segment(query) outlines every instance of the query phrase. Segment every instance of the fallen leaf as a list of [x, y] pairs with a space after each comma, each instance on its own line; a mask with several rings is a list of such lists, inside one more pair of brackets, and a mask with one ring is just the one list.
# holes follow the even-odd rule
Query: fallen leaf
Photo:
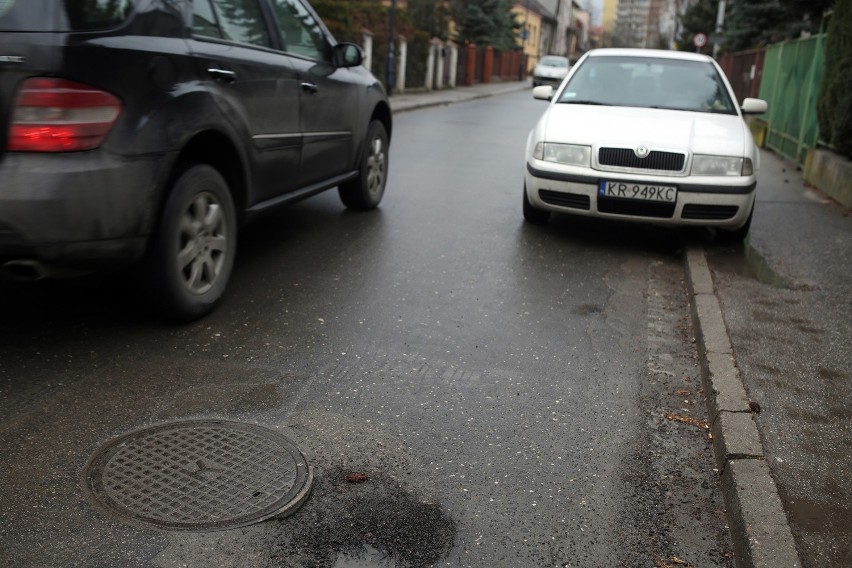
[[351, 473], [345, 476], [345, 480], [350, 483], [362, 483], [368, 480], [368, 475], [361, 473]]
[[689, 390], [681, 389], [677, 390], [674, 393], [680, 396], [688, 396], [691, 394]]
[[671, 413], [667, 413], [663, 416], [669, 420], [678, 422], [693, 426], [698, 428], [705, 429], [709, 429], [709, 425], [706, 421], [691, 417]]

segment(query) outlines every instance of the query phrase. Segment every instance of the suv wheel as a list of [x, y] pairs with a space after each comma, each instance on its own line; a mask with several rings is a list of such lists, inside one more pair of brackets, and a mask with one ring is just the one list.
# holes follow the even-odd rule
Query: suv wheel
[[358, 177], [352, 181], [340, 185], [338, 189], [340, 197], [345, 206], [352, 209], [368, 210], [377, 207], [383, 196], [387, 179], [388, 167], [388, 136], [384, 126], [379, 120], [373, 120], [370, 124], [365, 148], [361, 160]]
[[187, 168], [177, 179], [166, 204], [155, 241], [149, 269], [154, 282], [153, 290], [157, 301], [157, 309], [175, 318], [188, 321], [198, 319], [211, 311], [224, 292], [233, 267], [237, 237], [235, 209], [226, 181], [216, 169], [207, 165], [194, 165]]

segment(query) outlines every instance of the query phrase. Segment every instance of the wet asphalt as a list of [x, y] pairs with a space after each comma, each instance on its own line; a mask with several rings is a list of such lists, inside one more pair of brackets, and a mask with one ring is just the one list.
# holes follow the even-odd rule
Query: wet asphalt
[[[710, 443], [682, 264], [683, 244], [704, 234], [558, 217], [545, 227], [526, 226], [520, 215], [524, 140], [544, 105], [520, 93], [397, 115], [388, 188], [380, 209], [363, 214], [345, 211], [332, 191], [261, 220], [242, 232], [236, 271], [222, 306], [207, 319], [184, 327], [167, 324], [139, 311], [121, 277], [27, 285], [0, 283], [0, 450], [0, 559], [14, 567], [340, 566], [657, 566], [682, 560], [694, 566], [733, 566], [730, 540]], [[132, 430], [183, 419], [241, 420], [275, 429], [298, 445], [314, 469], [312, 496], [296, 514], [233, 530], [199, 533], [142, 529], [93, 508], [82, 489], [84, 466], [101, 444]]]

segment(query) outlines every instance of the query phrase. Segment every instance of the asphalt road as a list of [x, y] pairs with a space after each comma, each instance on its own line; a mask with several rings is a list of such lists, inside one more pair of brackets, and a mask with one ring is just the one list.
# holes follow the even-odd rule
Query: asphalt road
[[[526, 92], [398, 115], [396, 119], [387, 194], [379, 210], [362, 214], [345, 211], [331, 192], [261, 220], [242, 233], [236, 271], [223, 305], [209, 318], [189, 326], [171, 326], [142, 314], [115, 279], [0, 286], [0, 557], [5, 565], [18, 567], [337, 566], [662, 566], [680, 560], [694, 566], [732, 566], [731, 546], [709, 439], [701, 424], [706, 415], [682, 266], [683, 232], [557, 217], [545, 228], [525, 225], [520, 212], [525, 136], [544, 107]], [[316, 475], [312, 495], [297, 514], [237, 529], [203, 533], [169, 532], [140, 528], [94, 509], [81, 488], [82, 470], [98, 447], [119, 435], [150, 425], [191, 418], [213, 418], [261, 424], [284, 434], [302, 449]], [[345, 481], [352, 472], [367, 476], [362, 484]]]

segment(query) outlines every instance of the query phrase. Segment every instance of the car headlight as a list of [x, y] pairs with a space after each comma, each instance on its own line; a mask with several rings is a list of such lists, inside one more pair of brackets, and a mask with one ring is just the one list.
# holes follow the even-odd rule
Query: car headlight
[[747, 176], [753, 174], [753, 165], [751, 159], [747, 158], [741, 158], [717, 156], [696, 155], [693, 159], [692, 171], [692, 175], [701, 176]]
[[533, 156], [537, 159], [562, 164], [576, 166], [590, 167], [591, 147], [576, 145], [547, 143], [539, 142], [535, 147]]

